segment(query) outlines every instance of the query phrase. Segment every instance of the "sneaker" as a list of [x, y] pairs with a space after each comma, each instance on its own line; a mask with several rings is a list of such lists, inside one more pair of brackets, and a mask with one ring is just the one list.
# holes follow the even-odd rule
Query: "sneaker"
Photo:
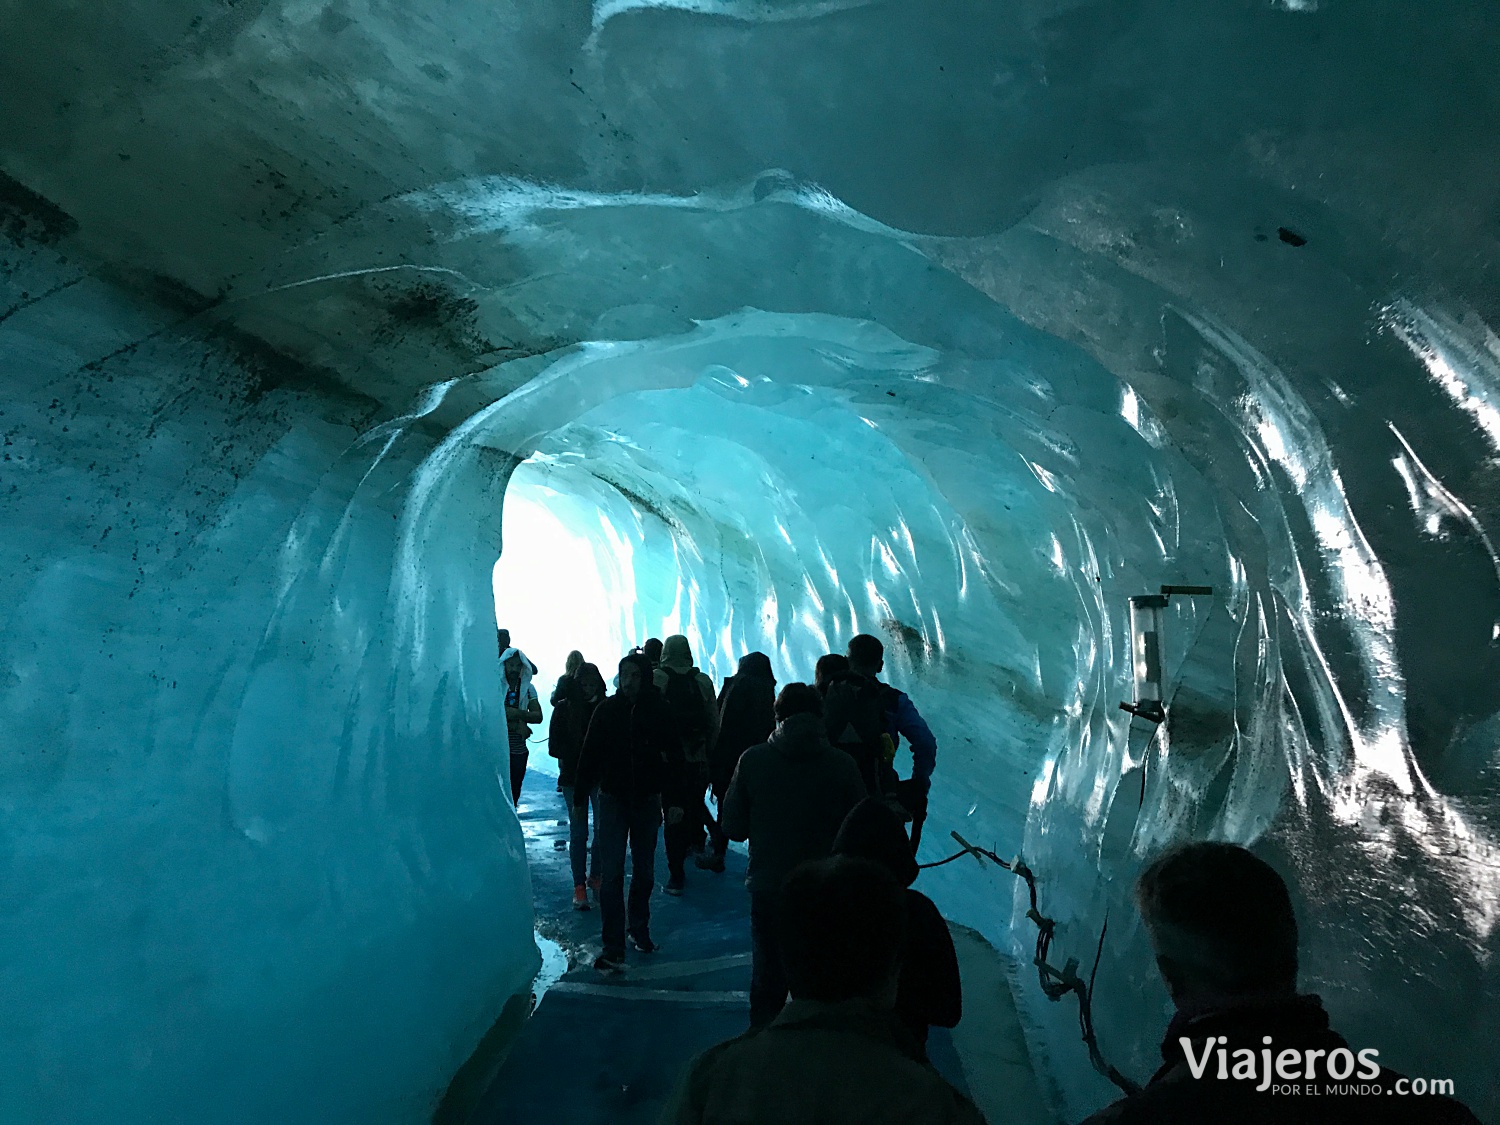
[[575, 886], [573, 894], [573, 908], [578, 911], [586, 911], [592, 909], [585, 886], [581, 884]]
[[640, 932], [632, 932], [629, 936], [632, 943], [639, 952], [648, 954], [657, 952], [661, 947], [653, 941], [647, 931]]
[[588, 888], [597, 896], [601, 888], [601, 879], [597, 876], [591, 876], [588, 880]]
[[624, 971], [625, 966], [623, 954], [614, 954], [606, 952], [600, 954], [595, 960], [593, 966], [598, 971], [608, 973], [620, 973]]
[[694, 862], [698, 868], [718, 873], [725, 872], [725, 864], [724, 857], [716, 853], [709, 852], [699, 856]]
[[685, 879], [683, 875], [671, 875], [663, 889], [666, 894], [676, 896], [680, 896], [684, 893]]

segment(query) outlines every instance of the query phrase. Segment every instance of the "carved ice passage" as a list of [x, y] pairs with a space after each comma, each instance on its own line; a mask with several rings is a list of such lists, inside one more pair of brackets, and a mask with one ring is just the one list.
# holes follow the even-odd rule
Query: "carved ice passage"
[[[227, 6], [152, 3], [87, 16], [48, 2], [1, 13], [0, 376], [4, 381], [0, 644], [0, 1116], [13, 1121], [418, 1121], [537, 965], [522, 837], [506, 801], [494, 604], [550, 677], [576, 644], [602, 664], [649, 632], [685, 631], [716, 678], [757, 647], [791, 680], [858, 628], [886, 636], [894, 679], [919, 699], [941, 742], [926, 855], [941, 855], [949, 829], [1029, 860], [1060, 928], [1056, 954], [1088, 963], [1109, 915], [1095, 1004], [1104, 1051], [1128, 1074], [1149, 1075], [1167, 1004], [1127, 897], [1141, 859], [1173, 840], [1206, 836], [1250, 843], [1299, 881], [1305, 988], [1323, 993], [1344, 1033], [1410, 1074], [1450, 1077], [1482, 1117], [1496, 1117], [1500, 628], [1500, 339], [1495, 336], [1500, 24], [1483, 6], [1250, 2], [1192, 12], [1165, 3], [748, 3], [330, 4], [277, 1]], [[1012, 956], [1033, 1062], [1065, 1119], [1109, 1099], [1077, 1040], [1072, 1006], [1046, 1004], [1026, 970], [1032, 939], [1017, 886], [963, 862], [924, 876], [943, 911]], [[1126, 597], [1175, 582], [1212, 584], [1215, 599], [1172, 602], [1166, 665], [1174, 718], [1149, 747], [1115, 705], [1131, 693]]]

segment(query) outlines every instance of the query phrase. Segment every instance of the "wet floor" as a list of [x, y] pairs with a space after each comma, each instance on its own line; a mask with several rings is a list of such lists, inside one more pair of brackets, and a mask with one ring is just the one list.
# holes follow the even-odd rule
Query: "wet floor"
[[[541, 1000], [471, 1120], [482, 1125], [523, 1122], [534, 1125], [578, 1125], [595, 1122], [628, 1125], [656, 1121], [683, 1068], [700, 1051], [747, 1029], [750, 946], [744, 853], [732, 850], [721, 875], [688, 867], [686, 894], [678, 899], [662, 893], [667, 864], [658, 846], [657, 888], [652, 900], [651, 932], [661, 950], [647, 956], [630, 948], [624, 974], [606, 976], [590, 967], [600, 948], [599, 910], [573, 911], [564, 808], [553, 777], [528, 772], [518, 812], [527, 838], [539, 939], [544, 952]], [[964, 1078], [948, 1032], [935, 1029], [928, 1048], [935, 1066], [963, 1090]]]

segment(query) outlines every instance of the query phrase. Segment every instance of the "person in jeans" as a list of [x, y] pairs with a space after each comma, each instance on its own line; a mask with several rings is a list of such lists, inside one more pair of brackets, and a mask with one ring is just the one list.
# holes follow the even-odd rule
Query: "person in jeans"
[[504, 712], [507, 724], [511, 789], [513, 805], [518, 805], [529, 754], [528, 742], [532, 724], [541, 722], [542, 716], [541, 708], [532, 680], [533, 664], [517, 649], [512, 647], [503, 651], [501, 659], [505, 685]]
[[748, 748], [742, 755], [725, 796], [719, 823], [730, 840], [749, 840], [750, 856], [747, 883], [751, 897], [752, 976], [749, 1002], [752, 1028], [770, 1023], [785, 1004], [787, 980], [779, 952], [777, 933], [781, 884], [791, 869], [806, 860], [826, 857], [845, 817], [866, 793], [858, 766], [849, 755], [831, 747], [821, 719], [821, 698], [810, 684], [787, 684], [775, 701], [776, 729], [765, 743]]
[[[627, 934], [641, 952], [654, 952], [657, 948], [650, 935], [650, 899], [654, 884], [654, 859], [658, 832], [662, 821], [661, 798], [664, 762], [674, 747], [675, 732], [663, 702], [653, 684], [650, 661], [641, 654], [630, 654], [620, 661], [617, 692], [599, 703], [593, 714], [578, 761], [573, 794], [576, 816], [592, 793], [599, 791], [596, 839], [603, 948], [594, 965], [604, 972], [623, 969]], [[624, 889], [625, 858], [628, 845], [631, 862], [631, 883], [627, 913]]]
[[[574, 885], [573, 902], [575, 910], [587, 910], [590, 906], [587, 889], [590, 853], [588, 846], [589, 830], [589, 812], [592, 807], [596, 837], [598, 822], [597, 795], [576, 807], [574, 795], [578, 760], [593, 713], [606, 694], [606, 687], [599, 669], [593, 663], [581, 663], [567, 675], [553, 696], [553, 710], [549, 727], [549, 754], [558, 760], [559, 774], [558, 789], [563, 795], [569, 821], [569, 852]], [[598, 857], [596, 848], [592, 851], [594, 886], [598, 888]]]

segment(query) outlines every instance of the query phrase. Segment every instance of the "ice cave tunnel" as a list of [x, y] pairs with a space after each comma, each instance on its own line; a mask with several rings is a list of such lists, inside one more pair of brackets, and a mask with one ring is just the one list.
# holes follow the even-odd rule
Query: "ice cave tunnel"
[[[494, 632], [497, 611], [550, 678], [573, 646], [604, 666], [649, 633], [685, 632], [716, 680], [757, 647], [791, 680], [858, 629], [885, 637], [891, 678], [921, 702], [941, 746], [923, 860], [951, 851], [950, 830], [1029, 862], [1058, 931], [1053, 957], [1089, 963], [1109, 918], [1094, 1007], [1102, 1049], [1127, 1074], [1148, 1077], [1169, 1008], [1128, 896], [1132, 875], [1168, 842], [1203, 837], [1247, 843], [1290, 878], [1303, 924], [1303, 988], [1321, 993], [1341, 1030], [1408, 1074], [1446, 1077], [1484, 1120], [1497, 1121], [1500, 767], [1500, 9], [1481, 0], [491, 0], [142, 0], [106, 5], [0, 5], [0, 553], [0, 1119], [9, 1122], [427, 1122], [461, 1070], [527, 998], [540, 961], [525, 835], [509, 800]], [[1112, 1098], [1078, 1039], [1075, 1010], [1037, 991], [1022, 884], [965, 859], [921, 877], [946, 917], [981, 938], [1003, 985], [967, 1006], [1012, 1005], [1048, 1120], [1073, 1121]], [[1169, 720], [1151, 742], [1117, 705], [1133, 693], [1128, 598], [1174, 583], [1212, 585], [1214, 596], [1171, 600], [1163, 629]], [[1002, 1077], [964, 1058], [975, 1100], [1005, 1106]]]

